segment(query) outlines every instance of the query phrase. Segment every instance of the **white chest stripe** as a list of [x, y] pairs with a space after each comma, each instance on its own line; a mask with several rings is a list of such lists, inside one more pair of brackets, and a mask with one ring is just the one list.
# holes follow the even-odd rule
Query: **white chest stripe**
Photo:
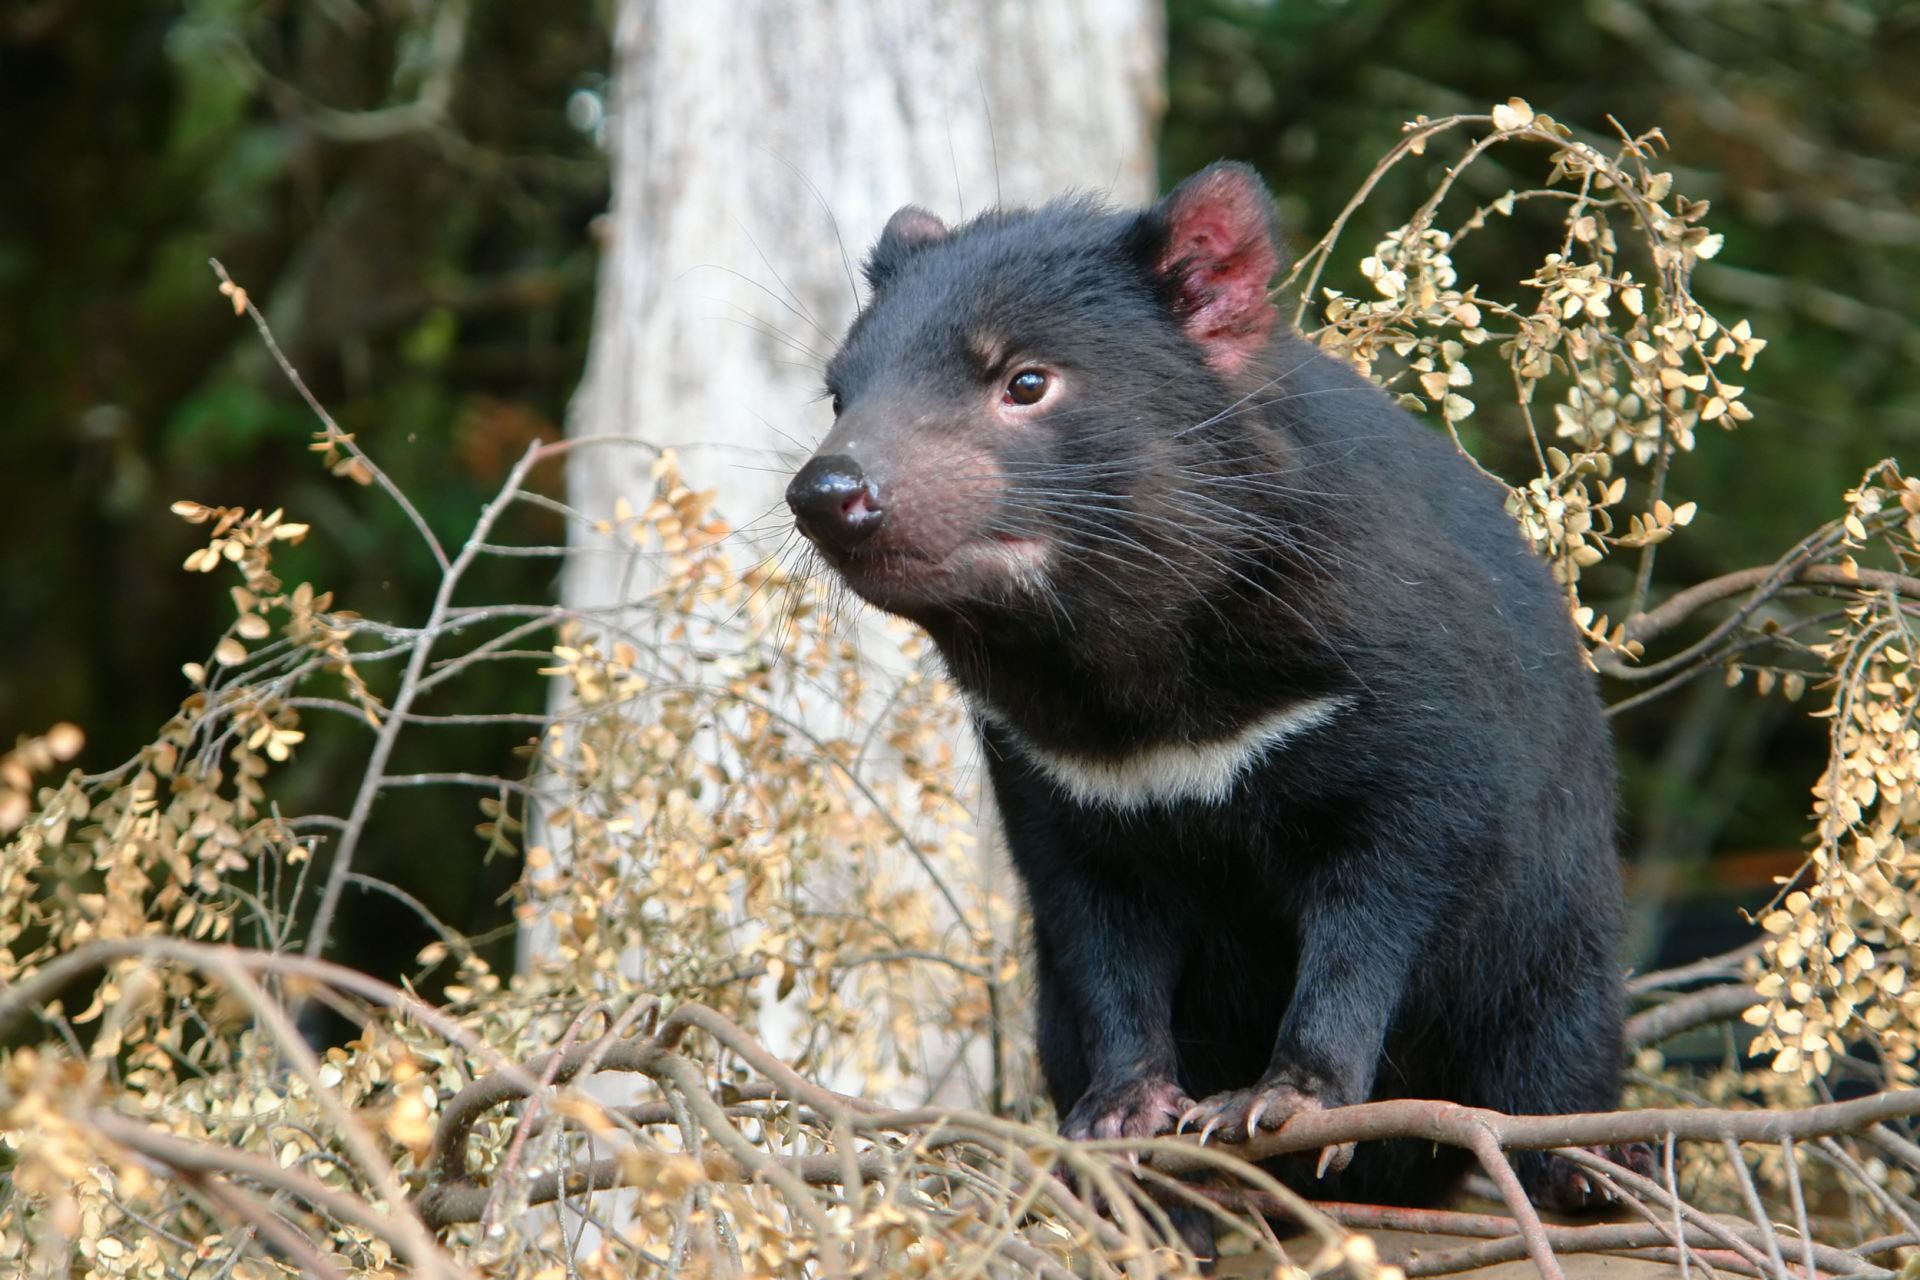
[[1263, 756], [1290, 738], [1329, 722], [1348, 702], [1344, 697], [1322, 697], [1288, 705], [1253, 722], [1228, 737], [1200, 743], [1168, 743], [1116, 760], [1097, 760], [1048, 751], [1034, 746], [996, 714], [987, 717], [1010, 738], [1019, 756], [1082, 804], [1126, 810], [1172, 801], [1225, 802], [1238, 779]]

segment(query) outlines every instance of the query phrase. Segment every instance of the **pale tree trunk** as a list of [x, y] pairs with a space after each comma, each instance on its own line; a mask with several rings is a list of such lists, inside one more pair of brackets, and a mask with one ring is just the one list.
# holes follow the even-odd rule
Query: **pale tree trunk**
[[[627, 435], [677, 450], [692, 487], [718, 489], [720, 514], [748, 532], [742, 559], [756, 556], [755, 531], [778, 535], [790, 525], [781, 498], [789, 472], [823, 434], [831, 416], [820, 395], [820, 366], [858, 307], [858, 261], [891, 212], [913, 202], [955, 220], [997, 203], [1031, 203], [1076, 190], [1137, 204], [1151, 195], [1162, 84], [1162, 16], [1155, 0], [621, 0], [608, 137], [614, 187], [589, 365], [568, 421], [572, 437]], [[610, 519], [620, 498], [642, 508], [653, 486], [647, 452], [584, 447], [569, 460], [569, 502], [590, 519]], [[565, 607], [587, 613], [636, 601], [651, 583], [647, 557], [591, 553], [592, 534], [578, 530], [561, 589]], [[892, 641], [863, 619], [860, 649], [884, 665]], [[522, 954], [542, 954], [546, 941], [533, 921]]]

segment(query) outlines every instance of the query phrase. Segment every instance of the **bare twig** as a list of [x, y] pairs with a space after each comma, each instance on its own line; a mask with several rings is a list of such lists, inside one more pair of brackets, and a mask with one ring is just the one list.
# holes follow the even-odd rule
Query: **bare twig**
[[307, 1238], [265, 1203], [236, 1185], [201, 1173], [185, 1173], [182, 1180], [202, 1197], [268, 1239], [278, 1251], [295, 1261], [303, 1274], [316, 1280], [344, 1280], [341, 1271], [317, 1250]]
[[1662, 1145], [1663, 1154], [1662, 1171], [1665, 1183], [1664, 1190], [1671, 1200], [1671, 1237], [1675, 1243], [1678, 1254], [1682, 1280], [1689, 1280], [1691, 1251], [1686, 1235], [1686, 1228], [1682, 1218], [1675, 1166], [1675, 1154], [1677, 1143], [1673, 1135], [1668, 1133]]
[[1696, 1027], [1735, 1018], [1760, 999], [1752, 989], [1744, 984], [1728, 984], [1713, 987], [1674, 998], [1635, 1015], [1627, 1020], [1624, 1031], [1625, 1042], [1631, 1049], [1655, 1044]]
[[332, 857], [304, 950], [309, 957], [321, 954], [371, 810], [382, 788], [386, 766], [418, 692], [433, 648], [432, 637], [444, 623], [456, 589], [486, 536], [543, 451], [541, 445], [530, 446], [510, 470], [495, 497], [484, 506], [468, 540], [446, 568], [429, 611], [422, 638], [412, 648], [405, 671], [389, 705], [390, 715], [382, 722], [355, 797]]
[[1581, 1148], [1563, 1148], [1559, 1154], [1578, 1165], [1615, 1195], [1631, 1192], [1659, 1207], [1666, 1208], [1687, 1225], [1707, 1232], [1745, 1261], [1755, 1274], [1766, 1275], [1767, 1259], [1764, 1252], [1745, 1238], [1733, 1225], [1687, 1204], [1677, 1195], [1671, 1195], [1658, 1184]]
[[242, 309], [253, 323], [267, 350], [291, 385], [323, 425], [329, 441], [350, 455], [408, 518], [443, 572], [450, 568], [447, 554], [421, 513], [407, 496], [337, 423], [311, 390], [279, 345], [264, 315], [250, 297], [232, 279], [219, 259], [209, 259], [209, 263], [229, 295], [243, 300]]
[[1757, 939], [1730, 951], [1669, 969], [1636, 975], [1626, 983], [1628, 995], [1638, 995], [1697, 982], [1738, 976], [1748, 959], [1761, 954], [1765, 939]]
[[1681, 590], [1653, 608], [1630, 618], [1627, 624], [1629, 639], [1649, 640], [1677, 627], [1704, 607], [1757, 589], [1803, 583], [1850, 589], [1896, 589], [1909, 594], [1920, 592], [1920, 580], [1889, 572], [1862, 568], [1853, 575], [1836, 565], [1787, 562], [1748, 568], [1717, 576]]
[[1765, 1249], [1775, 1280], [1788, 1280], [1785, 1264], [1770, 1218], [1766, 1213], [1738, 1142], [1731, 1137], [1723, 1139], [1722, 1145], [1735, 1174], [1752, 1220], [1760, 1225]]
[[540, 1105], [552, 1085], [555, 1073], [590, 1019], [605, 1013], [605, 1007], [596, 1002], [582, 1009], [570, 1023], [555, 1053], [541, 1074], [537, 1087], [529, 1094], [528, 1103], [514, 1129], [512, 1138], [496, 1172], [492, 1188], [481, 1217], [483, 1230], [489, 1230], [498, 1222], [501, 1205], [511, 1194], [511, 1189], [520, 1172], [526, 1144], [540, 1113]]
[[1564, 1280], [1564, 1274], [1559, 1265], [1544, 1227], [1526, 1194], [1491, 1128], [1481, 1125], [1472, 1130], [1470, 1145], [1485, 1171], [1494, 1181], [1516, 1223], [1516, 1228], [1543, 1280]]
[[1802, 1182], [1794, 1149], [1794, 1140], [1790, 1137], [1782, 1140], [1780, 1146], [1785, 1167], [1795, 1227], [1802, 1245], [1805, 1280], [1816, 1280], [1814, 1246], [1809, 1229]]
[[[1640, 1222], [1582, 1226], [1546, 1226], [1543, 1234], [1557, 1256], [1590, 1253], [1622, 1253], [1667, 1245], [1673, 1237], [1663, 1225]], [[1476, 1245], [1441, 1251], [1424, 1251], [1414, 1257], [1392, 1260], [1401, 1265], [1409, 1277], [1448, 1275], [1528, 1257], [1525, 1239], [1511, 1234]], [[1816, 1247], [1818, 1264], [1829, 1273], [1871, 1275], [1878, 1269], [1863, 1265], [1857, 1257], [1838, 1249]], [[1703, 1229], [1683, 1229], [1687, 1249], [1712, 1249], [1718, 1241]], [[1735, 1225], [1737, 1231], [1751, 1230]]]
[[352, 1224], [391, 1244], [399, 1255], [431, 1274], [453, 1277], [462, 1273], [425, 1233], [420, 1222], [402, 1202], [384, 1215], [356, 1196], [333, 1189], [299, 1171], [234, 1147], [192, 1142], [169, 1135], [152, 1126], [109, 1112], [92, 1112], [87, 1118], [90, 1127], [117, 1145], [187, 1177], [206, 1175], [239, 1178], [295, 1196], [340, 1222]]

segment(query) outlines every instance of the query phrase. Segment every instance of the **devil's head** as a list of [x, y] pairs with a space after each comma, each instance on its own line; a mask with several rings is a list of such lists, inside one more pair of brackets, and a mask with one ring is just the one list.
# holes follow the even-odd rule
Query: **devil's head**
[[925, 624], [960, 615], [1045, 619], [1051, 628], [1168, 609], [1230, 576], [1262, 489], [1245, 478], [1275, 475], [1287, 448], [1260, 412], [1274, 384], [1267, 353], [1278, 318], [1267, 291], [1278, 264], [1269, 194], [1250, 168], [1220, 163], [1189, 179], [1153, 208], [1117, 213], [1076, 198], [1032, 210], [992, 211], [956, 228], [911, 205], [894, 214], [864, 266], [872, 296], [825, 371], [837, 422], [786, 492], [800, 528], [852, 589], [872, 603]]

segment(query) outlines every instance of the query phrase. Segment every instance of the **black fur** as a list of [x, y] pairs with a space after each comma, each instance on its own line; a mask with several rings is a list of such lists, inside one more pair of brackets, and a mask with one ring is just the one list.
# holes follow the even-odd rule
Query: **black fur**
[[[896, 537], [830, 559], [861, 595], [924, 626], [976, 708], [1008, 841], [1032, 910], [1038, 978], [1040, 1062], [1065, 1131], [1076, 1134], [1163, 1131], [1193, 1098], [1216, 1121], [1258, 1094], [1205, 1106], [1220, 1094], [1264, 1086], [1274, 1126], [1296, 1107], [1422, 1096], [1533, 1114], [1608, 1108], [1617, 1102], [1622, 998], [1615, 954], [1621, 893], [1614, 851], [1612, 763], [1601, 710], [1562, 596], [1503, 510], [1501, 489], [1364, 379], [1283, 327], [1242, 362], [1193, 316], [1239, 273], [1272, 271], [1270, 205], [1251, 171], [1219, 165], [1152, 210], [1115, 213], [1076, 199], [884, 241], [871, 267], [876, 290], [827, 370], [844, 413], [821, 453], [860, 468]], [[1330, 696], [1339, 711], [1256, 761], [1223, 804], [1188, 800], [1123, 809], [1077, 802], [1023, 757], [1020, 742], [1086, 760], [1118, 760], [1161, 743], [1214, 741], [1283, 706]], [[1457, 1153], [1416, 1143], [1373, 1143], [1321, 1180], [1307, 1158], [1279, 1162], [1279, 1174], [1316, 1198], [1426, 1204], [1446, 1195], [1464, 1164]], [[1183, 219], [1215, 211], [1202, 181], [1258, 202], [1257, 229], [1221, 204], [1223, 223], [1259, 237], [1263, 265], [1208, 264], [1219, 237], [1183, 249]], [[934, 568], [950, 545], [1041, 547], [1039, 577]], [[1059, 375], [1058, 403], [1009, 426], [996, 398], [1011, 372], [1036, 365]], [[1537, 1195], [1551, 1192], [1543, 1159], [1527, 1155], [1519, 1168]]]

